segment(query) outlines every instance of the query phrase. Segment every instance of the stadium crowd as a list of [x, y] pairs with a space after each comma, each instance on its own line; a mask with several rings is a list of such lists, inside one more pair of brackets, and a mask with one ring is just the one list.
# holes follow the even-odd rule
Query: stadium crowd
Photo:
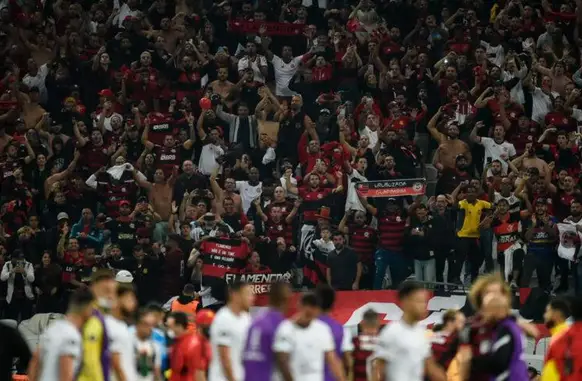
[[[210, 311], [220, 311], [234, 291], [241, 299], [241, 274], [273, 275], [288, 280], [296, 289], [328, 284], [337, 291], [396, 289], [412, 274], [418, 282], [471, 285], [482, 274], [499, 270], [511, 288], [539, 286], [545, 294], [582, 293], [581, 239], [582, 209], [579, 180], [581, 169], [582, 77], [579, 26], [582, 22], [581, 1], [492, 1], [362, 0], [358, 3], [334, 0], [245, 1], [139, 0], [89, 2], [5, 0], [0, 7], [0, 63], [4, 70], [0, 85], [0, 318], [25, 321], [35, 314], [72, 311], [77, 327], [85, 318], [92, 280], [113, 269], [117, 283], [134, 285], [136, 304], [167, 303], [155, 316], [160, 324], [163, 310], [181, 311], [192, 317], [202, 308], [201, 326], [208, 325]], [[309, 322], [322, 307], [320, 298], [306, 293], [300, 307]], [[133, 306], [133, 291], [120, 286], [118, 320]], [[136, 324], [137, 335], [145, 339], [150, 314]], [[492, 299], [493, 316], [506, 308], [503, 299]], [[403, 287], [400, 295], [405, 299], [423, 294]], [[99, 300], [109, 311], [114, 298]], [[184, 325], [182, 314], [168, 324]], [[334, 375], [341, 380], [342, 368], [335, 366]], [[98, 331], [106, 323], [92, 321]], [[125, 335], [122, 324], [112, 328]]]

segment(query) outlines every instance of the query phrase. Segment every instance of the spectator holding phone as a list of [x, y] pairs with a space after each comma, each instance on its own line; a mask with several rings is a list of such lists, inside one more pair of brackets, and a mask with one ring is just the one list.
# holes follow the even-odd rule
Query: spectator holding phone
[[24, 255], [21, 250], [15, 250], [12, 255], [10, 261], [5, 263], [0, 274], [0, 281], [7, 282], [7, 293], [6, 297], [7, 309], [7, 318], [19, 321], [28, 319], [32, 315], [32, 311], [34, 296], [32, 285], [35, 279], [33, 265], [29, 262], [25, 260]]

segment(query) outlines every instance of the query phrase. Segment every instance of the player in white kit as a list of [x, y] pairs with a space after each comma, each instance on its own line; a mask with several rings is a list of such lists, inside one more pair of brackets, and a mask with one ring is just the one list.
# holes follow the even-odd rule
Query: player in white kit
[[227, 304], [217, 312], [210, 330], [210, 338], [212, 350], [212, 357], [209, 369], [208, 381], [240, 381], [244, 379], [244, 369], [242, 365], [242, 354], [246, 340], [247, 331], [251, 321], [249, 312], [248, 312], [254, 301], [254, 296], [250, 285], [238, 282], [229, 286], [228, 299]]
[[127, 323], [135, 311], [137, 306], [137, 300], [133, 288], [130, 284], [125, 284], [119, 283], [117, 291], [117, 299], [110, 315], [105, 316], [110, 342], [111, 364], [111, 380], [119, 380], [133, 381], [137, 380], [135, 348], [135, 341], [129, 329]]
[[93, 294], [87, 289], [80, 289], [71, 295], [66, 316], [63, 320], [54, 321], [41, 336], [38, 349], [34, 355], [29, 365], [28, 376], [29, 381], [74, 381], [81, 365], [83, 349], [82, 345], [81, 328], [92, 314], [94, 298]]
[[310, 292], [302, 296], [298, 313], [293, 318], [286, 320], [280, 324], [276, 332], [273, 347], [278, 367], [281, 373], [281, 378], [285, 381], [325, 381], [325, 364], [327, 363], [335, 381], [344, 381], [346, 377], [340, 360], [336, 353], [333, 335], [330, 326], [318, 319], [320, 311], [317, 297]]
[[427, 316], [427, 293], [421, 284], [407, 280], [400, 286], [399, 293], [400, 306], [403, 312], [402, 319], [398, 321], [394, 321], [385, 326], [378, 338], [376, 349], [373, 355], [374, 360], [373, 381], [424, 381], [425, 377], [433, 381], [446, 381], [446, 373], [435, 361], [431, 354], [431, 348], [425, 327], [419, 323]]

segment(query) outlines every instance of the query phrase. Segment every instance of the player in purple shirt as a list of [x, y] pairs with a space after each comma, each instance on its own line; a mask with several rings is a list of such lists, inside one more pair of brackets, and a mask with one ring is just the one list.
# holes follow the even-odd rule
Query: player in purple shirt
[[249, 328], [246, 342], [243, 353], [243, 364], [245, 372], [245, 381], [271, 381], [275, 368], [275, 357], [272, 350], [276, 329], [285, 318], [288, 308], [291, 295], [291, 290], [288, 284], [284, 283], [277, 283], [271, 285], [269, 296], [269, 304], [268, 308], [258, 314], [253, 320]]
[[[333, 335], [336, 353], [339, 359], [342, 359], [346, 365], [350, 365], [349, 356], [352, 350], [351, 345], [351, 338], [347, 337], [343, 325], [342, 325], [330, 317], [329, 314], [333, 307], [335, 300], [335, 292], [329, 285], [320, 283], [316, 289], [316, 295], [320, 304], [321, 312], [319, 319], [330, 327]], [[325, 371], [325, 381], [334, 381], [335, 379], [326, 362]]]

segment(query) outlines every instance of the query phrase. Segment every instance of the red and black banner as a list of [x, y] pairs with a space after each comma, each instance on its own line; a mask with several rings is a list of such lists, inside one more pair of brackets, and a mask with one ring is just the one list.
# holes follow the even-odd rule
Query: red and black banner
[[392, 197], [413, 196], [424, 195], [426, 190], [426, 179], [422, 178], [415, 178], [411, 179], [385, 180], [361, 182], [356, 184], [356, 190], [361, 197], [379, 198], [386, 197]]
[[239, 273], [244, 270], [250, 250], [247, 243], [239, 239], [221, 238], [208, 238], [202, 242], [199, 249], [203, 262], [202, 275], [205, 277], [224, 278], [227, 273]]
[[271, 284], [280, 282], [285, 283], [290, 283], [291, 279], [291, 274], [287, 272], [285, 273], [243, 273], [245, 274], [227, 273], [225, 276], [225, 280], [227, 284], [231, 284], [235, 282], [243, 282], [251, 285], [254, 294], [264, 294], [269, 292]]
[[304, 31], [305, 25], [301, 24], [284, 23], [274, 22], [245, 21], [241, 20], [231, 20], [229, 23], [230, 31], [242, 34], [258, 34], [260, 28], [264, 27], [266, 30], [265, 34], [271, 36], [302, 36]]

